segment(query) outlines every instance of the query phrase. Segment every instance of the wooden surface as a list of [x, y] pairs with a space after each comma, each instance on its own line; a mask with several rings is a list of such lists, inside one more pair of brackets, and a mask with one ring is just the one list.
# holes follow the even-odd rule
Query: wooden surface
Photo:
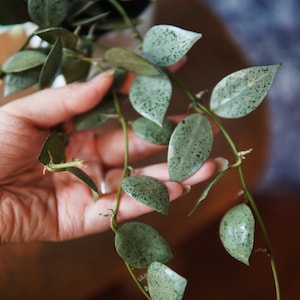
[[[128, 280], [128, 275], [122, 263], [115, 253], [113, 245], [113, 235], [110, 231], [81, 239], [60, 243], [35, 243], [10, 245], [0, 248], [0, 299], [36, 299], [51, 300], [70, 299], [74, 300], [93, 299], [118, 299], [119, 297], [110, 298], [109, 294], [102, 294], [111, 287], [127, 288]], [[178, 73], [195, 93], [206, 89], [210, 89], [224, 76], [233, 71], [248, 66], [241, 53], [217, 19], [204, 7], [196, 1], [168, 0], [158, 1], [158, 8], [155, 22], [178, 25], [202, 33], [203, 37], [192, 50], [189, 56], [187, 65]], [[163, 217], [153, 213], [139, 219], [151, 224], [161, 232], [170, 243], [175, 253], [179, 253], [178, 264], [189, 268], [183, 271], [189, 273], [192, 265], [189, 259], [187, 249], [195, 246], [187, 244], [200, 235], [207, 236], [205, 229], [210, 228], [226, 209], [233, 205], [235, 197], [240, 189], [236, 174], [233, 172], [222, 180], [207, 200], [192, 218], [186, 220], [186, 215], [204, 185], [197, 186], [185, 197], [172, 204], [169, 217]], [[253, 147], [253, 154], [246, 159], [245, 166], [246, 178], [252, 187], [258, 179], [265, 160], [267, 123], [265, 117], [265, 106], [261, 106], [254, 114], [239, 121], [228, 121], [224, 122], [242, 151]], [[218, 137], [215, 143], [215, 149], [213, 156], [230, 156], [230, 152], [223, 139]], [[180, 92], [176, 90], [176, 105], [172, 108], [172, 112], [185, 112], [187, 103]], [[202, 246], [196, 243], [197, 248], [201, 257]], [[206, 278], [201, 279], [204, 286]], [[135, 289], [134, 285], [129, 285], [131, 289]], [[126, 295], [122, 299], [130, 299]], [[196, 273], [201, 271], [201, 264], [199, 269]], [[217, 288], [217, 281], [213, 289]], [[189, 297], [186, 299], [200, 299]], [[218, 298], [203, 298], [207, 299], [220, 299]], [[215, 283], [209, 282], [211, 286]]]

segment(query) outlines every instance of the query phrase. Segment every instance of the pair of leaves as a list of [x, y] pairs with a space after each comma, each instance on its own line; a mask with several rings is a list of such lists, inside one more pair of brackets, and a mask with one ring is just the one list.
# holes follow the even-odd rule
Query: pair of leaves
[[221, 221], [219, 231], [220, 238], [223, 245], [227, 252], [233, 257], [244, 264], [249, 265], [249, 258], [251, 254], [253, 248], [254, 238], [254, 231], [255, 223], [253, 215], [249, 207], [245, 204], [239, 204], [230, 209], [224, 216]]

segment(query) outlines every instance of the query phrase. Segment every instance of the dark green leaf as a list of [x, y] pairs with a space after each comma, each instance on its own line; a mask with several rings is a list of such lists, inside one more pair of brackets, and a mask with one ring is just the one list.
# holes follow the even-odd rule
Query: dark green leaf
[[220, 238], [224, 247], [229, 254], [236, 259], [244, 264], [249, 265], [249, 258], [253, 248], [254, 238], [254, 229], [255, 223], [253, 215], [249, 207], [245, 204], [239, 204], [228, 211], [221, 220], [219, 232]]
[[2, 66], [2, 68], [3, 72], [8, 73], [16, 73], [21, 72], [35, 68], [41, 65], [46, 61], [47, 55], [41, 52], [33, 50], [24, 50], [14, 54], [7, 59]]
[[132, 122], [132, 127], [135, 133], [143, 139], [151, 143], [162, 145], [167, 145], [169, 142], [172, 133], [175, 127], [175, 125], [172, 121], [165, 120], [162, 127], [159, 126], [155, 123], [145, 118], [141, 117]]
[[34, 85], [38, 83], [38, 81], [40, 73], [40, 67], [32, 69], [23, 72], [7, 74], [5, 78], [4, 93], [5, 97], [17, 92], [21, 91]]
[[217, 84], [213, 90], [210, 101], [210, 108], [218, 115], [225, 118], [238, 118], [247, 115], [259, 106], [265, 97], [272, 84], [277, 71], [280, 65], [271, 65], [269, 66], [264, 66], [252, 67], [240, 70], [229, 75], [224, 78]]
[[193, 174], [202, 166], [209, 156], [212, 148], [213, 140], [213, 135], [210, 123], [202, 114], [192, 114], [180, 122], [174, 130], [170, 140], [168, 152], [168, 164], [170, 179], [173, 181], [181, 182]]
[[28, 12], [33, 22], [37, 24], [41, 28], [48, 27], [59, 26], [66, 17], [68, 13], [69, 4], [69, 0], [28, 0]]
[[57, 164], [62, 163], [65, 161], [65, 149], [67, 140], [65, 135], [61, 133], [57, 132], [52, 132], [47, 138], [43, 146], [39, 155], [39, 161], [45, 165], [50, 164], [48, 163], [53, 163]]
[[130, 265], [136, 268], [142, 269], [146, 269], [153, 262], [159, 262], [164, 263], [170, 260], [173, 256], [171, 251], [166, 241], [155, 229], [148, 225], [140, 222], [130, 222], [122, 225], [117, 231], [115, 237], [115, 246], [117, 251], [121, 258], [125, 261]]
[[51, 44], [55, 44], [57, 40], [58, 36], [61, 40], [61, 42], [64, 48], [73, 49], [77, 46], [78, 36], [64, 28], [56, 27], [52, 27], [50, 28], [42, 29], [35, 32], [35, 35], [39, 36], [41, 39], [46, 41]]
[[62, 44], [60, 38], [58, 37], [56, 42], [52, 47], [49, 53], [41, 71], [39, 81], [40, 88], [42, 89], [50, 85], [54, 78], [60, 66], [62, 59]]
[[170, 102], [172, 91], [172, 86], [170, 81], [168, 77], [160, 75], [158, 76], [151, 76], [137, 75], [132, 84], [129, 95], [130, 101], [135, 110], [140, 114], [146, 118], [154, 122], [160, 126], [162, 126], [166, 112], [168, 108]]
[[167, 187], [163, 183], [156, 179], [148, 176], [141, 175], [139, 176], [130, 176], [125, 178], [122, 182], [122, 187], [125, 192], [131, 197], [136, 200], [144, 204], [165, 215], [168, 213], [169, 201], [169, 193]]
[[187, 280], [175, 272], [165, 265], [161, 263], [157, 262], [153, 262], [149, 267], [147, 273], [147, 279], [149, 291], [152, 300], [181, 300], [183, 297], [185, 289], [187, 284]]
[[26, 1], [14, 0], [1, 0], [0, 3], [0, 25], [8, 25], [24, 23], [30, 20], [27, 12], [27, 8]]
[[151, 64], [143, 58], [137, 55], [125, 48], [119, 47], [114, 47], [107, 50], [104, 55], [105, 60], [106, 60], [111, 63], [115, 66], [120, 67], [137, 74], [151, 76], [159, 75], [159, 72], [156, 67]]
[[157, 65], [162, 66], [169, 66], [174, 64], [184, 57], [197, 40], [201, 39], [201, 34], [190, 31], [185, 30], [174, 26], [168, 25], [156, 25], [148, 30], [145, 36], [143, 43], [143, 49], [144, 57], [150, 62]]
[[75, 167], [67, 167], [66, 170], [74, 175], [86, 184], [91, 188], [93, 195], [93, 197], [96, 201], [99, 196], [99, 192], [97, 187], [95, 183], [88, 174], [85, 173], [82, 169]]

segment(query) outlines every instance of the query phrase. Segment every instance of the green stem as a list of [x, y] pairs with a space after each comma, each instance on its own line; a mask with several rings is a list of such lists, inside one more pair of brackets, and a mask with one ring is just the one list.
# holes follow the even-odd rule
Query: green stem
[[270, 260], [273, 276], [276, 292], [276, 299], [279, 300], [281, 299], [280, 292], [280, 288], [276, 266], [272, 248], [269, 236], [261, 215], [251, 194], [246, 184], [243, 171], [242, 166], [243, 159], [230, 135], [227, 131], [215, 116], [213, 112], [201, 103], [175, 75], [167, 71], [168, 75], [173, 79], [186, 94], [196, 109], [198, 109], [207, 115], [214, 123], [222, 133], [230, 146], [236, 158], [236, 162], [229, 167], [233, 168], [237, 167], [240, 179], [240, 180], [244, 194], [250, 205], [253, 213], [258, 223], [262, 233], [266, 246], [267, 252], [270, 258]]

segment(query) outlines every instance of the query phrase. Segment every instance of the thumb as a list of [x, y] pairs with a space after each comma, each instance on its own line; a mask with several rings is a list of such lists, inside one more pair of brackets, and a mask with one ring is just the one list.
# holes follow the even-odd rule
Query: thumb
[[74, 83], [63, 87], [46, 89], [7, 104], [6, 109], [9, 109], [10, 113], [36, 126], [43, 128], [48, 128], [58, 124], [75, 115], [87, 111], [96, 105], [103, 97], [111, 85], [113, 80], [113, 72], [111, 71], [104, 72], [89, 81], [82, 83]]

